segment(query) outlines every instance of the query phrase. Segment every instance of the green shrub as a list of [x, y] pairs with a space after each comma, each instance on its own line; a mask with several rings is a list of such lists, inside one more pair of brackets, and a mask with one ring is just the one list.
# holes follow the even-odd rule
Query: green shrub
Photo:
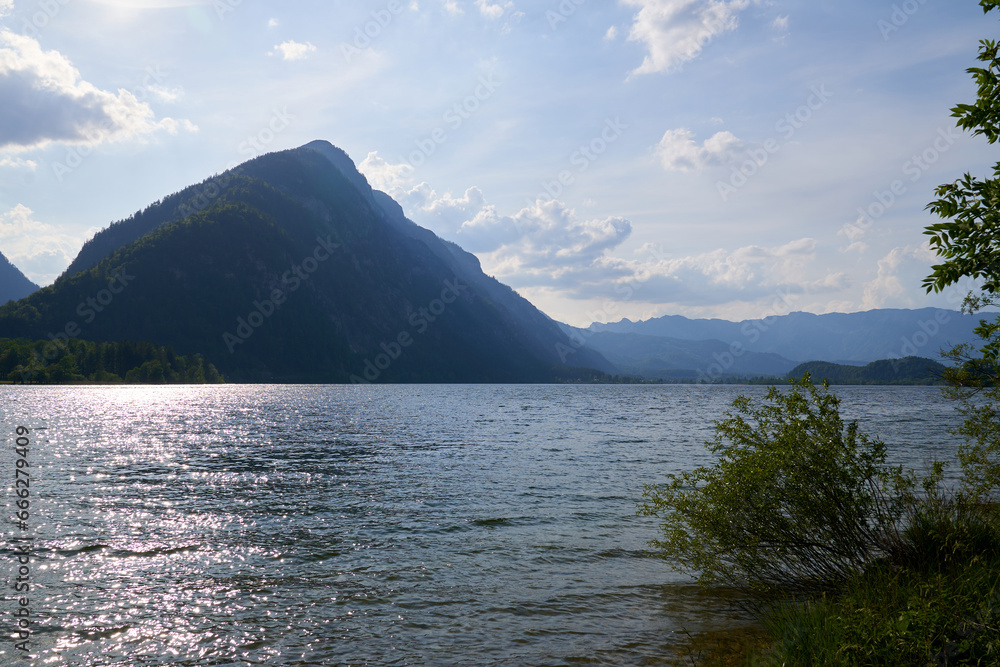
[[784, 391], [771, 387], [762, 402], [741, 395], [733, 403], [733, 410], [716, 423], [716, 437], [707, 445], [718, 457], [716, 464], [680, 474], [670, 474], [665, 485], [646, 485], [640, 513], [661, 517], [663, 537], [652, 542], [661, 557], [686, 570], [700, 573], [701, 582], [731, 585], [759, 595], [777, 590], [816, 591], [840, 584], [872, 562], [899, 552], [900, 530], [906, 508], [912, 504], [913, 477], [903, 475], [901, 468], [887, 466], [885, 444], [858, 433], [857, 423], [844, 424], [839, 415], [839, 399], [824, 387], [814, 387], [807, 375]]

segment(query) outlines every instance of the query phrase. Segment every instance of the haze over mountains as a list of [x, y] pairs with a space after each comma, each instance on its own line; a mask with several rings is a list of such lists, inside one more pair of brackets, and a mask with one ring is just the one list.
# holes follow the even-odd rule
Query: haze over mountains
[[802, 362], [821, 361], [860, 366], [876, 361], [917, 356], [940, 361], [940, 352], [959, 344], [980, 341], [974, 332], [980, 317], [942, 309], [927, 308], [917, 310], [885, 309], [845, 314], [835, 313], [821, 315], [799, 312], [757, 320], [736, 322], [714, 319], [693, 320], [680, 316], [668, 316], [637, 322], [625, 319], [615, 323], [593, 324], [586, 330], [568, 330], [578, 344], [600, 352], [622, 371], [652, 379], [682, 378], [712, 380], [732, 376], [785, 375]]
[[818, 315], [795, 313], [762, 321], [693, 320], [679, 316], [593, 325], [584, 331], [556, 323], [510, 289], [484, 274], [476, 257], [408, 220], [399, 205], [386, 194], [372, 189], [346, 153], [323, 140], [296, 149], [268, 154], [165, 198], [94, 235], [55, 284], [40, 290], [0, 255], [0, 300], [21, 299], [0, 307], [0, 338], [60, 339], [71, 338], [99, 341], [143, 340], [174, 347], [179, 354], [203, 354], [232, 381], [333, 382], [537, 382], [598, 379], [608, 372], [654, 379], [716, 380], [735, 376], [784, 375], [802, 361], [823, 361], [856, 364], [915, 355], [937, 359], [940, 349], [975, 340], [977, 318], [946, 310], [879, 310], [863, 313]]

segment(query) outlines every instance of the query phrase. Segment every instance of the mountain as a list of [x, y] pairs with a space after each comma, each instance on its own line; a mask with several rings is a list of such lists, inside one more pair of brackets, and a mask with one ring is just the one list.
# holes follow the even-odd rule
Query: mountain
[[567, 358], [570, 341], [558, 325], [506, 286], [483, 274], [477, 258], [406, 219], [401, 208], [386, 194], [373, 190], [344, 152], [322, 140], [292, 150], [264, 155], [155, 203], [95, 235], [58, 281], [23, 300], [0, 307], [0, 337], [69, 338], [104, 341], [145, 340], [175, 349], [178, 354], [203, 353], [230, 381], [337, 382], [536, 382], [591, 378], [616, 369], [596, 351], [579, 350]]
[[0, 304], [4, 304], [9, 301], [21, 299], [40, 288], [32, 282], [0, 252]]
[[943, 383], [941, 379], [946, 369], [944, 365], [929, 359], [911, 356], [899, 359], [884, 360], [873, 362], [862, 367], [822, 362], [807, 362], [796, 367], [787, 375], [787, 379], [800, 379], [807, 371], [815, 383], [825, 381], [835, 385], [874, 384], [885, 385], [897, 384], [904, 385], [933, 384]]
[[884, 309], [849, 314], [835, 313], [821, 315], [799, 312], [757, 320], [734, 322], [722, 320], [693, 320], [680, 316], [668, 316], [635, 323], [626, 319], [616, 323], [591, 325], [590, 331], [637, 334], [683, 340], [718, 340], [747, 352], [778, 354], [787, 359], [799, 362], [819, 360], [856, 365], [883, 359], [895, 359], [916, 355], [937, 358], [941, 349], [950, 349], [960, 343], [974, 343], [979, 340], [974, 331], [981, 317], [935, 308], [926, 308], [918, 310]]
[[681, 380], [714, 381], [730, 377], [747, 377], [767, 375], [782, 376], [789, 372], [797, 363], [776, 354], [748, 352], [732, 348], [730, 344], [715, 340], [688, 340], [628, 333], [592, 332], [578, 332], [577, 341], [581, 335], [588, 348], [599, 352], [623, 373], [652, 380]]

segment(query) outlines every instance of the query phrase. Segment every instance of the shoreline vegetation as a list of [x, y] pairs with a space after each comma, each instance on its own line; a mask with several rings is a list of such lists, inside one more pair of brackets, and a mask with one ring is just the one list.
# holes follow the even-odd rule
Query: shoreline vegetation
[[764, 399], [737, 396], [724, 418], [716, 423], [716, 436], [707, 446], [718, 458], [715, 464], [667, 477], [666, 484], [646, 485], [638, 512], [661, 519], [662, 537], [650, 543], [657, 555], [682, 570], [698, 574], [701, 585], [734, 593], [737, 605], [759, 621], [756, 625], [689, 636], [679, 648], [693, 664], [767, 666], [826, 665], [1000, 665], [1000, 446], [995, 423], [964, 427], [970, 441], [957, 449], [961, 472], [958, 483], [945, 484], [945, 463], [934, 462], [924, 475], [885, 464], [887, 446], [840, 419], [838, 397], [806, 375], [784, 391], [772, 386]]
[[[170, 384], [218, 384], [227, 382], [224, 376], [201, 354], [177, 355], [170, 346], [161, 346], [145, 341], [96, 342], [71, 339], [56, 341], [0, 338], [0, 384], [57, 385]], [[873, 362], [862, 367], [824, 362], [809, 362], [799, 365], [788, 377], [799, 376], [806, 372], [833, 385], [859, 385], [906, 386], [943, 385], [946, 367], [929, 359], [914, 357]], [[708, 382], [691, 377], [666, 379], [652, 379], [609, 374], [581, 369], [566, 369], [558, 379], [560, 384], [697, 384], [720, 385], [771, 385], [783, 379], [776, 376], [743, 376], [721, 377]]]
[[185, 356], [178, 355], [169, 347], [163, 347], [147, 342], [93, 342], [74, 339], [51, 341], [33, 341], [25, 339], [0, 339], [0, 384], [64, 385], [169, 384], [217, 384], [225, 382], [216, 367], [197, 354]]

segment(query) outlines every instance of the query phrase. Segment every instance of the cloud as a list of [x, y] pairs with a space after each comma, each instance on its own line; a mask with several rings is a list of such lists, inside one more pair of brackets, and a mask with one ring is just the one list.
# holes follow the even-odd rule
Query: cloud
[[[520, 291], [560, 308], [571, 302], [629, 301], [649, 305], [653, 310], [674, 312], [725, 309], [754, 315], [780, 299], [783, 308], [801, 307], [855, 287], [849, 273], [829, 269], [818, 259], [825, 251], [814, 238], [802, 238], [772, 246], [754, 244], [732, 249], [723, 248], [677, 258], [647, 244], [626, 258], [621, 257], [621, 246], [632, 236], [633, 224], [623, 217], [587, 217], [559, 201], [537, 202], [508, 215], [489, 202], [480, 187], [469, 187], [460, 195], [436, 192], [428, 183], [413, 183], [413, 170], [406, 164], [390, 164], [372, 152], [358, 167], [375, 187], [388, 191], [413, 221], [477, 255], [485, 272]], [[721, 140], [708, 143], [708, 154], [720, 153], [712, 147], [732, 143]], [[710, 159], [696, 155], [696, 162]]]
[[621, 277], [612, 282], [577, 290], [574, 298], [583, 299], [621, 295], [627, 286], [645, 302], [689, 309], [743, 303], [771, 302], [776, 295], [800, 295], [836, 292], [849, 285], [849, 278], [844, 273], [829, 273], [814, 277], [817, 242], [810, 238], [803, 238], [778, 246], [769, 247], [756, 245], [745, 246], [734, 250], [718, 249], [696, 255], [677, 258], [666, 256], [663, 251], [648, 244], [636, 251], [638, 260], [618, 260]]
[[487, 0], [475, 0], [475, 4], [483, 15], [493, 20], [501, 18], [504, 14], [506, 10], [514, 7], [514, 3], [509, 1], [502, 3], [492, 3]]
[[[42, 286], [52, 283], [68, 266], [83, 244], [83, 239], [62, 232], [50, 225], [34, 219], [32, 210], [19, 204], [6, 213], [0, 213], [0, 251], [32, 281]], [[89, 238], [98, 229], [90, 229], [83, 235]]]
[[278, 26], [279, 25], [279, 21], [275, 18], [271, 18], [268, 20], [267, 27], [270, 28], [274, 28]]
[[718, 132], [700, 145], [694, 140], [692, 132], [684, 128], [668, 130], [655, 149], [655, 153], [667, 171], [698, 171], [707, 166], [716, 166], [725, 164], [733, 160], [744, 147], [744, 142], [728, 131]]
[[13, 168], [17, 169], [24, 168], [34, 171], [37, 167], [37, 163], [31, 160], [27, 160], [16, 157], [4, 156], [0, 158], [0, 168]]
[[787, 16], [780, 16], [776, 17], [772, 23], [772, 27], [780, 31], [788, 31], [790, 22], [790, 17], [786, 15]]
[[285, 60], [299, 60], [307, 58], [309, 54], [316, 51], [317, 47], [309, 42], [301, 43], [290, 40], [275, 46], [270, 55], [274, 55], [278, 51]]
[[617, 38], [618, 34], [618, 27], [614, 26], [609, 27], [604, 36], [604, 41], [613, 41]]
[[389, 193], [397, 193], [411, 183], [410, 178], [414, 170], [409, 164], [391, 164], [379, 156], [377, 152], [370, 152], [365, 159], [357, 165], [358, 170], [364, 175], [373, 188]]
[[918, 305], [912, 297], [914, 292], [913, 287], [921, 284], [923, 278], [930, 273], [932, 264], [936, 263], [937, 256], [926, 242], [919, 247], [911, 246], [896, 247], [882, 257], [878, 262], [878, 272], [876, 277], [865, 285], [862, 305], [863, 309], [884, 308], [888, 303], [896, 307], [911, 307]]
[[479, 188], [471, 187], [459, 198], [447, 193], [439, 197], [425, 182], [401, 195], [401, 202], [417, 223], [429, 226], [469, 251], [478, 254], [486, 267], [491, 269], [498, 276], [514, 278], [516, 284], [534, 284], [539, 276], [549, 276], [586, 266], [600, 258], [607, 251], [621, 244], [631, 234], [631, 222], [617, 217], [600, 220], [584, 220], [579, 218], [574, 210], [559, 201], [537, 202], [511, 215], [501, 215], [494, 205], [489, 204]]
[[697, 57], [708, 41], [717, 35], [737, 28], [737, 14], [750, 5], [749, 0], [638, 0], [621, 0], [622, 4], [639, 8], [628, 37], [630, 41], [643, 43], [648, 51], [641, 65], [632, 72], [630, 76], [669, 71]]
[[120, 89], [117, 94], [101, 90], [80, 78], [80, 74], [68, 59], [56, 51], [42, 51], [38, 41], [0, 28], [0, 126], [0, 150], [17, 152], [42, 147], [53, 142], [77, 144], [135, 139], [159, 130], [175, 131], [180, 127], [194, 127], [188, 122], [166, 118], [157, 122], [150, 106], [140, 101], [130, 92]]
[[444, 0], [443, 5], [444, 9], [450, 14], [455, 15], [463, 14], [464, 10], [458, 4], [455, 0]]
[[0, 17], [2, 17], [9, 13], [13, 8], [13, 0], [0, 0]]
[[572, 284], [583, 275], [592, 273], [594, 263], [600, 264], [606, 252], [618, 246], [630, 236], [633, 227], [629, 221], [619, 217], [589, 220], [580, 218], [575, 211], [559, 201], [537, 202], [511, 215], [503, 215], [486, 199], [479, 187], [469, 187], [460, 198], [448, 193], [439, 196], [427, 183], [411, 184], [412, 169], [407, 165], [391, 165], [373, 152], [358, 166], [375, 188], [384, 189], [398, 201], [410, 219], [479, 256], [486, 271], [515, 286], [529, 285]]

